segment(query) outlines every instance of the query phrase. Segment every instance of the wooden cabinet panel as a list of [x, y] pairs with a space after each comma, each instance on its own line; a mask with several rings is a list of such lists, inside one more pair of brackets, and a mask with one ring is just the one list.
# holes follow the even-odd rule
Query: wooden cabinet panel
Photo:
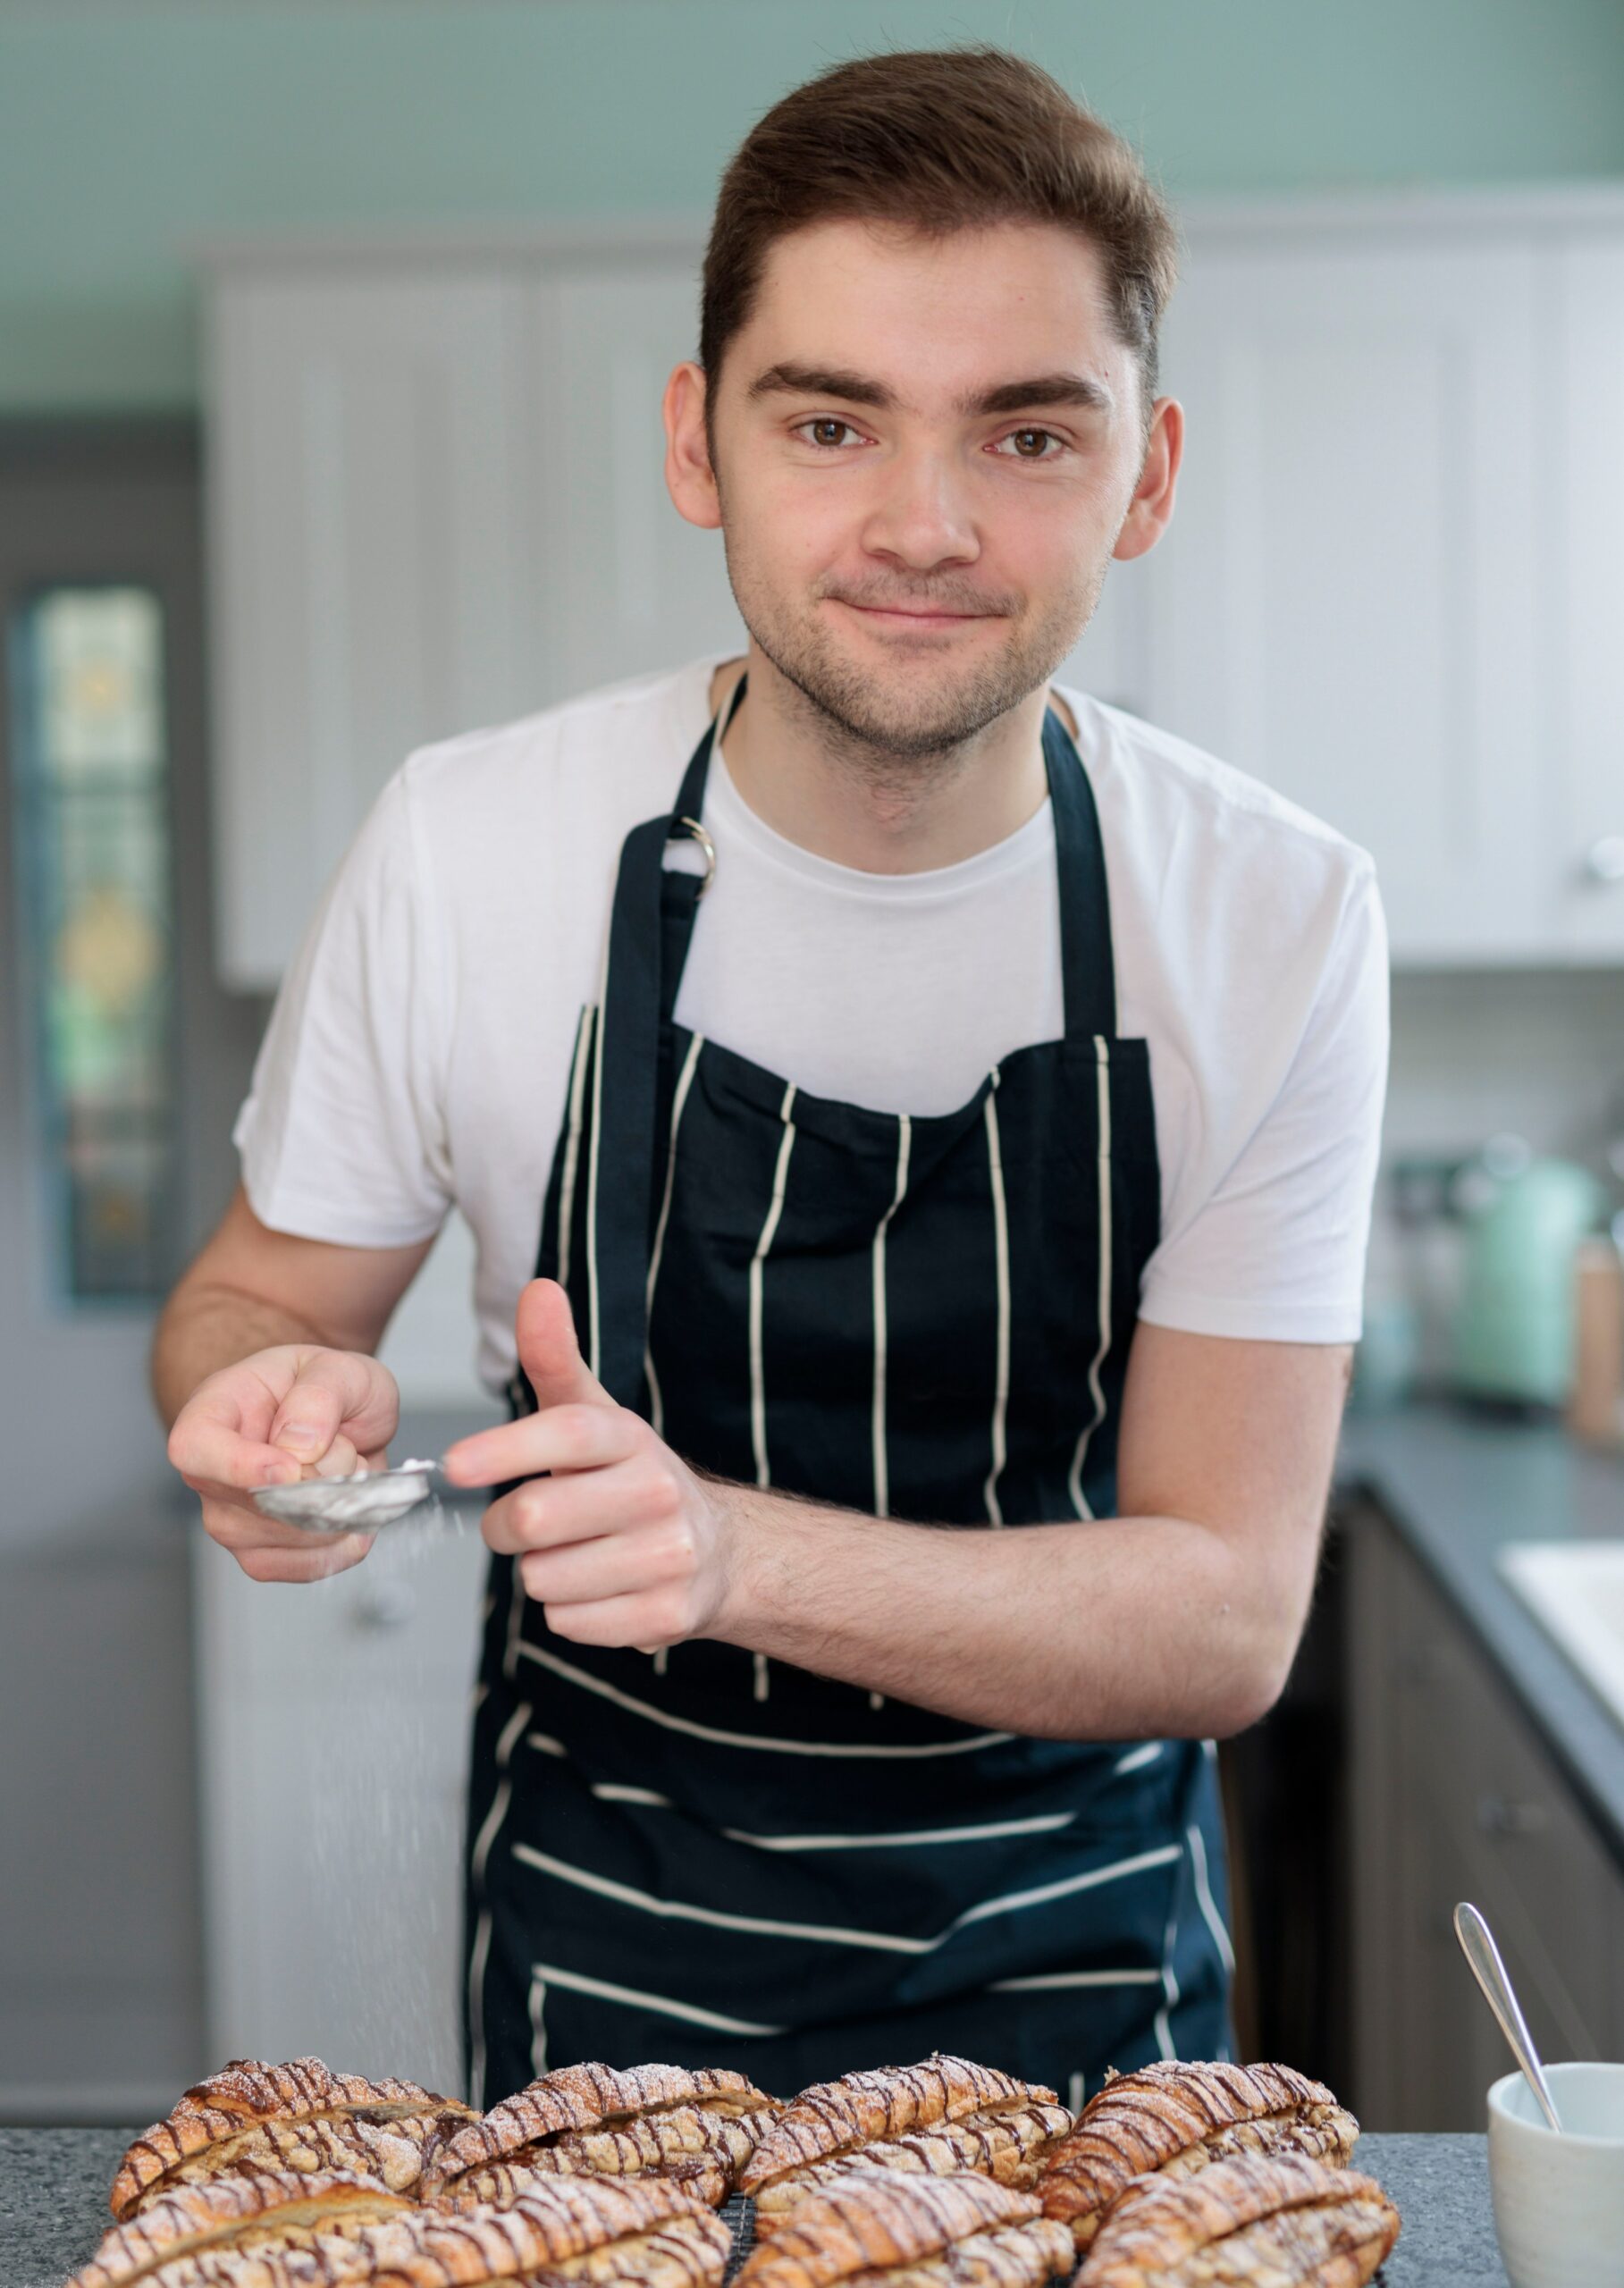
[[1543, 938], [1544, 829], [1535, 606], [1544, 430], [1538, 376], [1546, 349], [1532, 236], [1482, 244], [1418, 237], [1204, 239], [1198, 223], [1167, 327], [1164, 384], [1185, 404], [1190, 440], [1174, 526], [1149, 562], [1152, 715], [1294, 799], [1374, 852], [1400, 960], [1443, 961], [1532, 954]]
[[39, 1551], [0, 1560], [0, 1733], [9, 1746], [0, 1776], [0, 2113], [12, 2119], [149, 2119], [205, 2068], [193, 1742], [196, 1715], [187, 1645], [189, 1619], [187, 1574], [181, 1544], [154, 1546], [151, 1521], [126, 1512], [124, 1549], [70, 1540], [64, 1553]]
[[1504, 2045], [1460, 1956], [1450, 1919], [1458, 1900], [1471, 1898], [1489, 1918], [1543, 2053], [1549, 2058], [1615, 2057], [1624, 2044], [1620, 1959], [1624, 1950], [1624, 1883], [1504, 1686], [1388, 1524], [1366, 1510], [1352, 1531], [1353, 1619], [1350, 1640], [1354, 1758], [1356, 2107], [1373, 2130], [1454, 2131], [1481, 2128], [1485, 2089], [1506, 2069]]

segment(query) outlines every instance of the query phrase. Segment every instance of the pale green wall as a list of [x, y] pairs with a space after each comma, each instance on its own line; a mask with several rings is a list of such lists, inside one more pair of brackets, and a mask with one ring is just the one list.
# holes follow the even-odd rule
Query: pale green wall
[[723, 158], [755, 114], [787, 86], [833, 59], [864, 48], [992, 38], [1031, 53], [1133, 137], [1174, 191], [1624, 175], [1624, 0], [0, 0], [0, 408], [183, 405], [196, 400], [195, 316], [186, 249], [201, 235], [325, 225], [704, 208]]

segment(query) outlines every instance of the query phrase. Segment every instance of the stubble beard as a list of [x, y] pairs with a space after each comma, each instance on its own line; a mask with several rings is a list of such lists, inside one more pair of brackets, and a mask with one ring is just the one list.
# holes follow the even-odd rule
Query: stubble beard
[[991, 610], [1008, 622], [1009, 635], [990, 655], [966, 666], [933, 672], [928, 655], [893, 680], [846, 657], [816, 606], [833, 590], [813, 588], [804, 611], [754, 576], [749, 555], [723, 527], [728, 576], [741, 616], [757, 646], [795, 694], [807, 723], [829, 759], [878, 795], [906, 800], [966, 765], [980, 735], [1046, 683], [1074, 647], [1095, 609], [1105, 578], [1106, 562], [1082, 568], [1076, 581], [1029, 622], [1020, 597], [970, 595], [950, 583], [919, 583], [908, 589], [838, 590], [843, 601]]

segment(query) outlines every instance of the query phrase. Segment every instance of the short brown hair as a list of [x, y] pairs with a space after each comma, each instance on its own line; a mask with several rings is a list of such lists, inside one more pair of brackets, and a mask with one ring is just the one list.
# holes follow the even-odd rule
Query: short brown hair
[[768, 252], [776, 241], [813, 223], [839, 218], [896, 223], [933, 236], [1013, 220], [1056, 223], [1076, 231], [1100, 249], [1114, 320], [1122, 341], [1141, 361], [1146, 411], [1156, 391], [1157, 328], [1176, 277], [1176, 233], [1171, 214], [1130, 147], [1037, 64], [993, 46], [875, 55], [838, 64], [787, 95], [753, 127], [723, 175], [703, 266], [699, 361], [714, 385], [727, 345], [748, 319]]

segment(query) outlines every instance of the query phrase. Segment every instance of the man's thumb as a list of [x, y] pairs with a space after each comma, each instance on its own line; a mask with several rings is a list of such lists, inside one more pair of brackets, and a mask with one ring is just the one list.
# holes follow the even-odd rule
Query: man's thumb
[[532, 1384], [539, 1410], [569, 1403], [614, 1403], [586, 1366], [577, 1342], [568, 1298], [558, 1282], [539, 1279], [531, 1281], [520, 1293], [515, 1326], [519, 1360]]

